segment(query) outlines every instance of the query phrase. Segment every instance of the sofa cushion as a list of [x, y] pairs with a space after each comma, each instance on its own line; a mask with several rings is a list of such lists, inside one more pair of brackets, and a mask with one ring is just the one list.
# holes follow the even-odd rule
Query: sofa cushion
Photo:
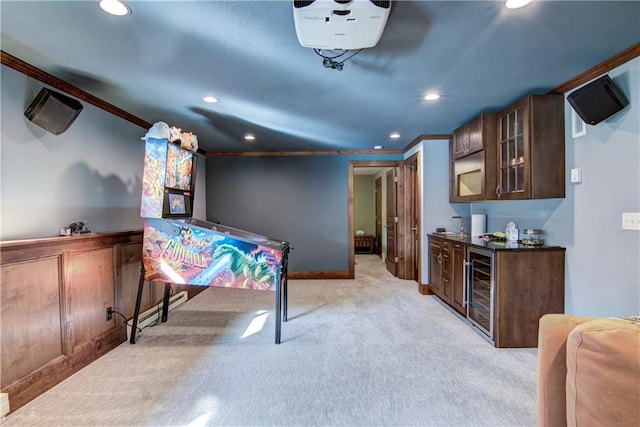
[[567, 357], [566, 398], [567, 426], [627, 426], [640, 424], [640, 326], [633, 322], [623, 320], [603, 318], [589, 321], [575, 327], [568, 337], [566, 347]]
[[566, 425], [566, 402], [565, 398], [566, 380], [566, 340], [571, 331], [578, 325], [599, 318], [583, 316], [559, 314], [545, 314], [539, 321], [537, 366], [538, 372], [537, 397], [537, 423], [539, 427], [553, 427]]

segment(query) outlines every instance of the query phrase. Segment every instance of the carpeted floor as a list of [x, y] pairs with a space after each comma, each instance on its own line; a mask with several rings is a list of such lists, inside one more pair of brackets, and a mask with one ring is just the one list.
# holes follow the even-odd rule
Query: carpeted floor
[[[289, 321], [283, 324], [281, 345], [274, 344], [273, 292], [209, 288], [169, 315], [168, 322], [142, 331], [135, 346], [125, 343], [7, 417], [2, 427], [17, 426], [485, 426], [533, 426], [536, 422], [536, 349], [495, 349], [469, 326], [432, 297], [418, 294], [416, 282], [396, 279], [389, 274], [377, 255], [356, 255], [356, 280], [293, 280], [289, 282]], [[259, 327], [254, 331], [248, 329], [249, 325]]]

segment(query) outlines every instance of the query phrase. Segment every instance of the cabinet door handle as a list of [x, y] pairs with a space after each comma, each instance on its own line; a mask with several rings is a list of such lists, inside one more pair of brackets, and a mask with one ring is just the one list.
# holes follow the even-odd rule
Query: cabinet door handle
[[467, 307], [468, 305], [467, 297], [468, 289], [467, 276], [467, 271], [469, 267], [470, 263], [466, 261], [464, 261], [463, 274], [463, 307]]
[[496, 191], [496, 195], [498, 198], [501, 197], [501, 187], [499, 184], [496, 188], [495, 193]]
[[441, 264], [442, 262], [442, 254], [439, 254], [437, 258], [438, 263]]

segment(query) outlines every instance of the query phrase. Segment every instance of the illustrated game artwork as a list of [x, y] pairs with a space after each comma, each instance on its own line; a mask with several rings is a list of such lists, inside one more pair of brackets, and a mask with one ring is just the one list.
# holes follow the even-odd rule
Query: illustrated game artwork
[[197, 221], [219, 230], [211, 229], [180, 221], [164, 219], [150, 219], [145, 222], [143, 246], [143, 261], [147, 280], [183, 284], [263, 290], [275, 290], [278, 273], [282, 259], [285, 242], [277, 242], [255, 235], [255, 240], [251, 241], [220, 231], [220, 225]]
[[169, 216], [190, 216], [193, 195], [192, 178], [195, 162], [194, 153], [181, 148], [163, 139], [150, 138], [146, 140], [140, 217], [148, 218], [159, 218]]

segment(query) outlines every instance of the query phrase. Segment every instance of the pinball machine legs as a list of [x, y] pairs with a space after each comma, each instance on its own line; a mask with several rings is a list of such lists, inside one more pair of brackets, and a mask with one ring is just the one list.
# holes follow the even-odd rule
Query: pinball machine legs
[[[140, 312], [141, 303], [144, 285], [145, 270], [143, 265], [141, 265], [136, 301], [132, 323], [130, 338], [130, 344], [135, 344], [135, 340]], [[170, 284], [165, 282], [161, 318], [162, 323], [167, 321], [168, 315], [170, 292]]]
[[[275, 344], [281, 344], [281, 321], [287, 322], [288, 278], [288, 251], [283, 257], [281, 268], [277, 278], [276, 291], [275, 311], [276, 315], [275, 336]], [[130, 338], [130, 344], [135, 344], [135, 339], [140, 311], [144, 282], [145, 271], [143, 265], [141, 265], [137, 296], [132, 323]], [[163, 300], [163, 304], [161, 322], [167, 322], [168, 314], [170, 291], [170, 283], [165, 283]]]

